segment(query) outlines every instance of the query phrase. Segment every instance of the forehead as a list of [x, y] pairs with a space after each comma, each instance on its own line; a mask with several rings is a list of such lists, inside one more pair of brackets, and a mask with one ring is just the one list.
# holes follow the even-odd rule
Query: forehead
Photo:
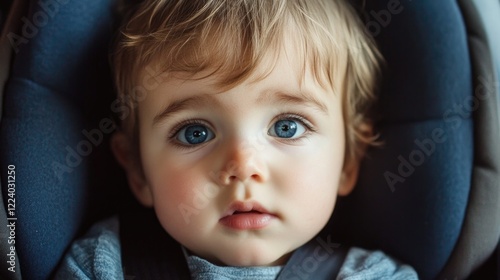
[[[303, 40], [293, 36], [292, 31], [288, 30], [278, 44], [269, 48], [259, 55], [261, 57], [250, 60], [239, 60], [231, 55], [235, 51], [218, 50], [208, 47], [205, 55], [216, 57], [218, 61], [209, 61], [206, 66], [193, 68], [185, 67], [169, 66], [165, 66], [165, 62], [159, 57], [145, 67], [145, 70], [141, 71], [139, 77], [139, 82], [152, 77], [162, 82], [179, 83], [184, 83], [201, 81], [206, 85], [210, 85], [220, 91], [225, 91], [242, 84], [257, 84], [265, 80], [284, 80], [296, 82], [300, 88], [307, 78], [310, 83], [316, 83], [325, 89], [340, 92], [345, 74], [345, 66], [347, 62], [347, 56], [337, 53], [334, 60], [332, 54], [321, 57], [304, 48]], [[195, 64], [203, 64], [201, 61], [197, 63], [201, 58], [194, 59], [190, 57], [195, 54], [188, 52], [177, 57], [177, 61], [190, 61]], [[228, 55], [224, 59], [226, 51]]]
[[157, 123], [173, 112], [182, 111], [188, 107], [199, 108], [205, 110], [212, 108], [218, 109], [231, 107], [245, 110], [256, 106], [271, 106], [286, 105], [309, 106], [325, 114], [332, 109], [332, 100], [339, 98], [332, 87], [328, 89], [321, 86], [313, 76], [312, 72], [307, 66], [304, 70], [299, 57], [290, 49], [277, 56], [276, 60], [269, 59], [264, 63], [256, 67], [255, 71], [246, 79], [231, 87], [222, 87], [218, 86], [223, 77], [216, 75], [210, 75], [206, 73], [198, 73], [194, 75], [183, 73], [166, 73], [162, 83], [148, 94], [148, 98], [140, 106], [140, 116]]

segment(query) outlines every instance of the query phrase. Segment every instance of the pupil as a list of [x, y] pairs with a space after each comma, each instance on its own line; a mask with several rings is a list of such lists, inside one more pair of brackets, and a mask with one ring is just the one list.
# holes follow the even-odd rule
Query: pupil
[[284, 131], [288, 131], [290, 129], [289, 126], [290, 125], [284, 124], [282, 126], [282, 130]]
[[207, 128], [201, 125], [192, 125], [187, 128], [184, 135], [186, 140], [189, 144], [199, 144], [205, 142], [209, 136], [209, 132], [208, 132]]

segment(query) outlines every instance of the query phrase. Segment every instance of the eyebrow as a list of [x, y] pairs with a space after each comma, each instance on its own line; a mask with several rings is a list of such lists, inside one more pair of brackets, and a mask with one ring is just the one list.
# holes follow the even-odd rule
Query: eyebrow
[[[291, 104], [311, 106], [317, 109], [328, 116], [328, 110], [325, 104], [313, 97], [313, 95], [305, 93], [296, 94], [292, 94], [280, 91], [268, 91], [261, 94], [257, 100], [257, 104], [274, 104], [272, 103]], [[198, 95], [196, 96], [189, 97], [174, 101], [154, 117], [153, 122], [153, 126], [159, 124], [163, 120], [176, 113], [189, 108], [206, 106], [213, 103], [214, 100], [212, 96], [208, 95]]]
[[317, 99], [311, 94], [305, 92], [301, 92], [296, 94], [287, 93], [287, 92], [278, 91], [276, 92], [271, 92], [266, 94], [262, 94], [259, 98], [257, 102], [260, 103], [280, 103], [289, 104], [304, 105], [313, 107], [317, 109], [324, 114], [328, 115], [328, 108], [324, 103]]
[[155, 116], [153, 120], [153, 126], [158, 124], [163, 120], [176, 113], [185, 109], [195, 107], [200, 107], [209, 103], [207, 102], [213, 99], [205, 94], [201, 96], [195, 96], [181, 99], [175, 101], [170, 104]]

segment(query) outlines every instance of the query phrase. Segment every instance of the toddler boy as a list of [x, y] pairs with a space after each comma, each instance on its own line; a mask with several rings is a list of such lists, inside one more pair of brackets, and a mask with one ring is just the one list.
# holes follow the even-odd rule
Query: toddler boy
[[[373, 100], [380, 56], [351, 7], [341, 0], [171, 0], [167, 1], [143, 1], [133, 7], [125, 19], [112, 54], [115, 79], [120, 105], [121, 128], [112, 138], [113, 153], [125, 170], [132, 192], [142, 205], [153, 208], [162, 227], [184, 250], [192, 279], [302, 279], [304, 275], [296, 275], [289, 265], [295, 254], [321, 231], [330, 219], [338, 195], [348, 195], [354, 187], [365, 148], [373, 139], [368, 113]], [[122, 278], [117, 219], [112, 219], [94, 226], [90, 234], [75, 243], [64, 261], [58, 277]], [[351, 248], [342, 258], [339, 268], [328, 268], [342, 279], [355, 276], [359, 279], [416, 279], [416, 274], [410, 266], [402, 265], [380, 252]], [[312, 251], [319, 258], [335, 258], [327, 252]], [[307, 276], [318, 280], [318, 273]], [[322, 272], [321, 277], [333, 277]]]

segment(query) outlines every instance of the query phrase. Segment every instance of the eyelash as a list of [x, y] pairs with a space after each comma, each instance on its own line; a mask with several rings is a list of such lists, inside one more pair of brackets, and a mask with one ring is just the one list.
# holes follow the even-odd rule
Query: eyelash
[[[280, 141], [295, 142], [300, 140], [304, 137], [307, 137], [308, 132], [316, 132], [316, 130], [312, 123], [304, 115], [297, 113], [283, 113], [276, 116], [271, 124], [274, 125], [277, 121], [284, 120], [290, 120], [297, 121], [304, 125], [307, 131], [300, 137], [291, 139], [281, 138]], [[205, 121], [194, 119], [187, 120], [181, 121], [175, 125], [171, 131], [168, 136], [169, 141], [173, 144], [181, 148], [192, 148], [198, 146], [187, 145], [177, 142], [176, 138], [179, 132], [188, 125], [199, 124], [209, 127], [213, 127]]]
[[291, 120], [300, 122], [306, 129], [306, 130], [300, 137], [294, 138], [278, 138], [280, 142], [281, 141], [283, 142], [294, 143], [300, 141], [307, 137], [310, 133], [312, 133], [316, 132], [316, 128], [314, 126], [308, 119], [308, 118], [301, 114], [297, 113], [284, 113], [277, 116], [272, 123], [273, 126], [277, 121], [286, 120]]
[[197, 146], [199, 145], [186, 145], [176, 140], [176, 138], [178, 134], [181, 130], [187, 126], [195, 124], [205, 125], [211, 129], [211, 125], [205, 121], [194, 119], [188, 119], [190, 120], [181, 121], [174, 126], [168, 136], [168, 140], [174, 145], [178, 146], [180, 148], [185, 148], [187, 149], [192, 148]]
[[316, 130], [313, 125], [308, 119], [308, 118], [298, 113], [284, 113], [279, 115], [278, 115], [273, 123], [273, 125], [276, 121], [285, 120], [292, 120], [297, 121], [304, 125], [309, 131], [313, 132], [317, 131]]

